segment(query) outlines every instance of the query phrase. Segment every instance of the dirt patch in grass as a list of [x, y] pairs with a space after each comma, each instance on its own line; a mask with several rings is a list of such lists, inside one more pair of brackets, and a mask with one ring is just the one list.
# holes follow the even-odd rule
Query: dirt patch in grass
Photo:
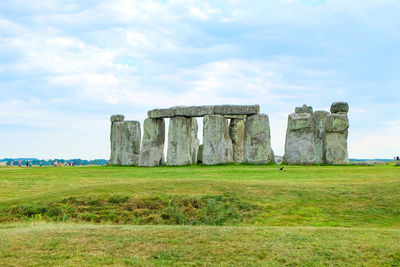
[[140, 225], [149, 224], [176, 225], [235, 225], [256, 216], [260, 211], [261, 207], [241, 200], [233, 193], [226, 193], [222, 195], [191, 196], [163, 195], [137, 198], [125, 195], [114, 195], [107, 197], [102, 196], [74, 197], [65, 198], [59, 201], [25, 205], [11, 207], [0, 211], [0, 221], [4, 222], [9, 221], [24, 221], [35, 220], [89, 222], [100, 223], [108, 222], [122, 224], [136, 224]]

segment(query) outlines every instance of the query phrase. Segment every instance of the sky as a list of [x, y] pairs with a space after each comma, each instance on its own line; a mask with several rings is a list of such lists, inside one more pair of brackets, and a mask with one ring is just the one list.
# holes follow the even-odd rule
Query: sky
[[329, 110], [332, 101], [345, 101], [349, 103], [349, 131], [348, 146], [350, 158], [392, 158], [400, 153], [400, 8], [399, 0], [234, 0], [214, 1], [150, 0], [146, 1], [126, 0], [100, 1], [56, 0], [37, 1], [25, 0], [1, 0], [0, 5], [0, 157], [75, 158], [109, 158], [110, 115], [123, 113], [127, 120], [139, 120], [142, 124], [149, 109], [183, 105], [238, 104], [260, 104], [261, 112], [269, 115], [272, 147], [276, 155], [283, 155], [288, 113], [294, 112], [294, 108], [303, 104], [313, 106], [314, 110]]

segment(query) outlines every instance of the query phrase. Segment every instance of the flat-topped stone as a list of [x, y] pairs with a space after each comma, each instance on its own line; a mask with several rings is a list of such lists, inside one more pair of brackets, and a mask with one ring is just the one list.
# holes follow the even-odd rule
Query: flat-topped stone
[[308, 106], [304, 104], [303, 106], [299, 107], [295, 107], [295, 113], [306, 113], [313, 114], [313, 108], [310, 106]]
[[177, 116], [196, 117], [202, 117], [206, 115], [210, 115], [214, 114], [214, 106], [188, 106], [190, 107], [183, 106], [179, 106], [181, 107], [176, 107], [171, 109], [175, 109], [175, 115]]
[[120, 122], [124, 121], [124, 117], [125, 119], [124, 115], [120, 114], [115, 114], [117, 115], [112, 115], [110, 119], [110, 120], [112, 123], [115, 122]]
[[214, 107], [214, 112], [215, 114], [226, 115], [251, 115], [258, 114], [260, 109], [259, 105], [218, 105]]
[[289, 122], [288, 126], [288, 130], [292, 131], [301, 130], [307, 128], [312, 129], [313, 126], [312, 121], [312, 115], [309, 113], [293, 113], [289, 115], [290, 124]]
[[331, 113], [348, 113], [349, 109], [348, 103], [346, 102], [333, 102], [330, 109]]
[[216, 114], [221, 115], [228, 119], [235, 118], [245, 119], [246, 115], [253, 115], [259, 113], [259, 105], [217, 105], [215, 106], [211, 105], [206, 106], [180, 106], [172, 107], [164, 109], [155, 109], [148, 111], [148, 118], [156, 119], [159, 118], [169, 118], [177, 116], [192, 117], [203, 117], [207, 115], [212, 115]]

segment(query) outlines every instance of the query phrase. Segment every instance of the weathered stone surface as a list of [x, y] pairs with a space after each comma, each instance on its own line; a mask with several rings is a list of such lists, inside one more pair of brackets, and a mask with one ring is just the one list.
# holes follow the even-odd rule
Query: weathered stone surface
[[348, 103], [344, 102], [334, 102], [331, 106], [330, 110], [332, 114], [333, 113], [348, 113], [349, 109]]
[[315, 159], [314, 137], [313, 128], [313, 124], [312, 115], [308, 113], [293, 113], [288, 116], [288, 123], [286, 136], [285, 149], [284, 162], [291, 164], [310, 164], [314, 163]]
[[144, 130], [140, 154], [139, 166], [156, 166], [164, 164], [164, 152], [165, 130], [165, 124], [164, 119], [148, 119], [150, 118], [144, 120], [143, 132]]
[[342, 113], [340, 114], [328, 114], [326, 121], [326, 131], [324, 137], [324, 163], [328, 164], [347, 165], [349, 162], [348, 158], [347, 143], [348, 130], [349, 124], [348, 119], [346, 114]]
[[196, 119], [182, 116], [178, 116], [170, 119], [168, 135], [167, 164], [171, 166], [176, 166], [189, 165], [193, 163], [197, 163], [197, 157], [199, 142], [197, 135], [198, 128]]
[[214, 107], [214, 112], [215, 114], [228, 115], [249, 115], [258, 114], [260, 109], [259, 105], [218, 105]]
[[306, 113], [313, 114], [313, 108], [310, 106], [308, 106], [304, 104], [304, 105], [300, 107], [296, 107], [295, 109], [295, 113]]
[[229, 136], [229, 131], [227, 121], [222, 115], [205, 115], [203, 122], [203, 147], [202, 160], [203, 164], [207, 165], [211, 165], [224, 163], [228, 163], [233, 161], [233, 152], [232, 143]]
[[325, 132], [326, 123], [326, 119], [329, 114], [329, 112], [325, 111], [316, 111], [313, 113], [314, 135], [315, 159], [314, 163], [319, 164], [323, 163], [324, 152], [323, 151], [323, 140]]
[[148, 118], [154, 119], [161, 118], [168, 118], [173, 117], [177, 114], [175, 114], [175, 109], [173, 108], [169, 108], [165, 109], [156, 109], [148, 111]]
[[240, 163], [244, 161], [244, 149], [245, 127], [245, 120], [241, 119], [231, 119], [229, 127], [229, 134], [232, 142], [233, 148], [233, 160], [236, 162]]
[[327, 116], [326, 123], [326, 131], [329, 132], [342, 132], [347, 131], [347, 130], [349, 127], [349, 123], [348, 118], [346, 114], [330, 114]]
[[202, 163], [202, 158], [204, 145], [202, 144], [200, 145], [199, 146], [197, 159], [197, 163]]
[[115, 165], [137, 165], [139, 160], [140, 148], [140, 140], [141, 136], [140, 123], [137, 121], [114, 121], [111, 126], [111, 133], [110, 137], [111, 145], [111, 149], [110, 164]]
[[273, 152], [271, 148], [270, 131], [269, 119], [266, 114], [258, 114], [256, 115], [248, 116], [245, 123], [245, 131], [244, 154], [244, 160], [249, 163], [256, 164], [265, 164], [274, 161], [274, 156]]
[[214, 114], [214, 106], [191, 106], [187, 107], [185, 106], [175, 107], [175, 112], [176, 116], [196, 117], [202, 117], [206, 115], [210, 115]]
[[191, 163], [194, 164], [196, 164], [198, 160], [198, 154], [200, 142], [198, 138], [198, 128], [197, 119], [195, 118], [191, 118], [191, 127], [190, 131], [191, 139], [191, 151], [192, 159]]
[[112, 115], [110, 119], [111, 123], [116, 122], [120, 122], [124, 121], [124, 115], [118, 114], [116, 115]]

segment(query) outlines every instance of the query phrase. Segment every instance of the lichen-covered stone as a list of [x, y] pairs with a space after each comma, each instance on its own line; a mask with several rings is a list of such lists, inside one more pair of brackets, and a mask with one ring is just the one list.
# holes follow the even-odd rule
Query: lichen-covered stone
[[244, 154], [244, 160], [249, 163], [256, 164], [265, 164], [274, 161], [274, 155], [271, 147], [270, 132], [270, 128], [268, 116], [265, 114], [255, 114], [257, 115], [248, 116], [245, 123], [245, 131]]
[[286, 137], [285, 148], [284, 162], [291, 164], [310, 164], [314, 163], [315, 159], [314, 135], [313, 130], [313, 124], [312, 115], [309, 113], [293, 113], [288, 116], [288, 121]]
[[205, 115], [203, 122], [203, 144], [202, 163], [206, 165], [212, 165], [224, 163], [229, 163], [233, 161], [233, 152], [232, 143], [229, 136], [229, 131], [227, 121], [222, 115]]
[[349, 107], [348, 103], [344, 102], [334, 102], [331, 106], [330, 110], [332, 114], [333, 113], [348, 113], [349, 109]]
[[323, 151], [323, 140], [325, 132], [326, 124], [326, 119], [329, 114], [329, 112], [325, 111], [316, 111], [313, 113], [314, 135], [315, 159], [315, 164], [319, 164], [323, 163], [324, 152]]
[[310, 106], [308, 106], [304, 104], [304, 105], [300, 107], [296, 107], [295, 109], [295, 113], [306, 113], [313, 114], [313, 108]]
[[148, 111], [148, 118], [154, 119], [161, 118], [168, 118], [176, 116], [174, 108], [168, 108], [166, 109], [156, 109]]
[[215, 114], [228, 115], [249, 115], [258, 114], [260, 109], [259, 105], [218, 105], [214, 107], [214, 112]]
[[111, 126], [111, 133], [110, 137], [111, 145], [111, 152], [110, 159], [109, 163], [113, 165], [137, 165], [139, 160], [140, 148], [140, 140], [141, 136], [140, 123], [137, 121], [114, 121]]
[[187, 107], [185, 106], [175, 107], [175, 112], [176, 116], [196, 117], [202, 117], [206, 115], [210, 115], [214, 114], [214, 106], [191, 106]]
[[170, 118], [168, 137], [167, 164], [171, 166], [176, 166], [189, 165], [193, 163], [197, 163], [197, 157], [199, 142], [197, 135], [198, 128], [196, 119], [182, 116]]
[[124, 121], [124, 115], [118, 114], [114, 115], [113, 114], [110, 118], [111, 123], [116, 122], [120, 122]]
[[347, 144], [348, 130], [349, 124], [347, 116], [345, 113], [340, 113], [338, 114], [328, 114], [326, 121], [326, 131], [324, 137], [324, 163], [328, 164], [345, 165], [349, 164], [348, 155]]
[[164, 164], [164, 152], [165, 130], [165, 124], [164, 119], [151, 119], [147, 118], [144, 122], [143, 129], [144, 132], [142, 142], [139, 161], [139, 166], [149, 166], [147, 167], [162, 165]]
[[236, 162], [240, 163], [244, 161], [244, 149], [245, 127], [245, 120], [241, 119], [231, 119], [229, 127], [229, 134], [232, 142], [233, 148], [233, 160]]

